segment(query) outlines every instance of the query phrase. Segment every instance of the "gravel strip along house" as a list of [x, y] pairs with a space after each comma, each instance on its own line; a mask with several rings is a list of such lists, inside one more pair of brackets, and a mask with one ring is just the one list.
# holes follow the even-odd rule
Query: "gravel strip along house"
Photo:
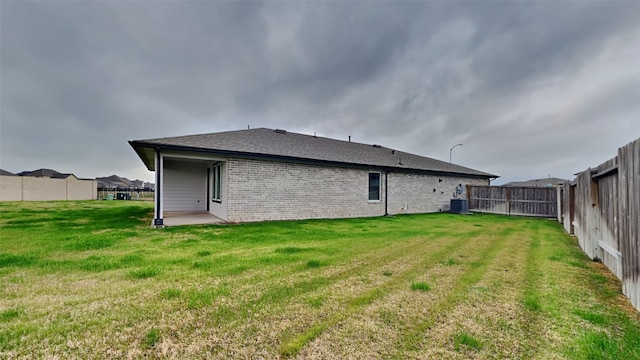
[[277, 129], [258, 128], [253, 129], [174, 137], [129, 141], [130, 144], [150, 171], [155, 171], [156, 194], [153, 226], [162, 227], [167, 212], [209, 213], [227, 222], [241, 222], [294, 219], [363, 217], [444, 211], [448, 209], [450, 198], [458, 185], [487, 185], [496, 175], [417, 155], [380, 146], [300, 134]]

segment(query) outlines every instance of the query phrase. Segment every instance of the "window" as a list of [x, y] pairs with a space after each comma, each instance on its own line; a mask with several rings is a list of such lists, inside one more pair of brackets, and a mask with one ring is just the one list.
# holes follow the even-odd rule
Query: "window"
[[381, 180], [380, 182], [381, 174], [379, 173], [369, 173], [369, 192], [368, 199], [371, 201], [379, 201], [380, 199], [380, 190]]
[[221, 163], [216, 163], [212, 168], [213, 175], [212, 180], [212, 200], [215, 201], [221, 201]]

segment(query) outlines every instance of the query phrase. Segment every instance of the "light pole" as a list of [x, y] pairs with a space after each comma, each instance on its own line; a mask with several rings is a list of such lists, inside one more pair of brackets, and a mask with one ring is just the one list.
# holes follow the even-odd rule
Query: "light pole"
[[452, 153], [453, 149], [457, 147], [458, 146], [462, 146], [464, 145], [460, 143], [458, 144], [457, 144], [450, 148], [450, 163], [452, 163]]

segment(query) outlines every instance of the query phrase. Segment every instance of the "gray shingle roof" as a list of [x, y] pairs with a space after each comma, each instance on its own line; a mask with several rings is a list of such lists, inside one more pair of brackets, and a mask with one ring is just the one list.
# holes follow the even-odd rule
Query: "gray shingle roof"
[[169, 148], [216, 153], [251, 156], [256, 155], [267, 156], [281, 159], [315, 161], [339, 164], [348, 164], [386, 168], [460, 174], [491, 178], [498, 176], [492, 174], [437, 160], [376, 145], [358, 143], [264, 128], [233, 131], [204, 134], [130, 141], [131, 146], [136, 150], [149, 169], [153, 168], [153, 159], [143, 154], [143, 148]]
[[61, 173], [51, 169], [42, 168], [37, 170], [29, 171], [23, 171], [17, 174], [19, 176], [45, 177], [52, 178], [65, 179], [70, 176], [75, 175], [68, 173]]
[[505, 187], [553, 187], [559, 184], [563, 183], [568, 180], [557, 178], [553, 178], [549, 178], [537, 179], [533, 179], [525, 181], [517, 181], [511, 182], [501, 185]]

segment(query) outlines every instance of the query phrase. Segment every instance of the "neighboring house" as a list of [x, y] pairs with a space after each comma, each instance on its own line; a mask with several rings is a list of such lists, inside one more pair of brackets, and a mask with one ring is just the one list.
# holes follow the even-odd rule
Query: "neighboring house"
[[366, 217], [390, 214], [435, 212], [446, 210], [453, 192], [458, 184], [487, 185], [496, 175], [376, 145], [357, 143], [263, 128], [206, 134], [130, 141], [130, 144], [150, 171], [155, 171], [155, 201], [154, 226], [162, 226], [165, 212], [188, 211], [208, 212], [226, 221], [237, 222], [291, 219]]
[[37, 177], [46, 178], [65, 179], [71, 176], [76, 176], [70, 173], [61, 173], [54, 170], [50, 169], [41, 168], [36, 170], [30, 171], [23, 171], [15, 175], [24, 176]]
[[32, 171], [24, 171], [14, 175], [0, 175], [0, 201], [36, 201], [59, 200], [91, 200], [97, 198], [97, 181], [90, 179], [79, 179], [74, 174], [60, 173], [54, 170], [48, 169], [40, 169]]
[[534, 179], [525, 181], [510, 182], [500, 186], [509, 187], [555, 187], [562, 184], [568, 180], [562, 179], [549, 177], [549, 178], [538, 179]]
[[154, 184], [144, 182], [140, 180], [132, 180], [115, 175], [113, 175], [106, 177], [98, 177], [95, 179], [98, 183], [98, 188], [104, 190], [120, 190], [153, 191], [154, 187]]

